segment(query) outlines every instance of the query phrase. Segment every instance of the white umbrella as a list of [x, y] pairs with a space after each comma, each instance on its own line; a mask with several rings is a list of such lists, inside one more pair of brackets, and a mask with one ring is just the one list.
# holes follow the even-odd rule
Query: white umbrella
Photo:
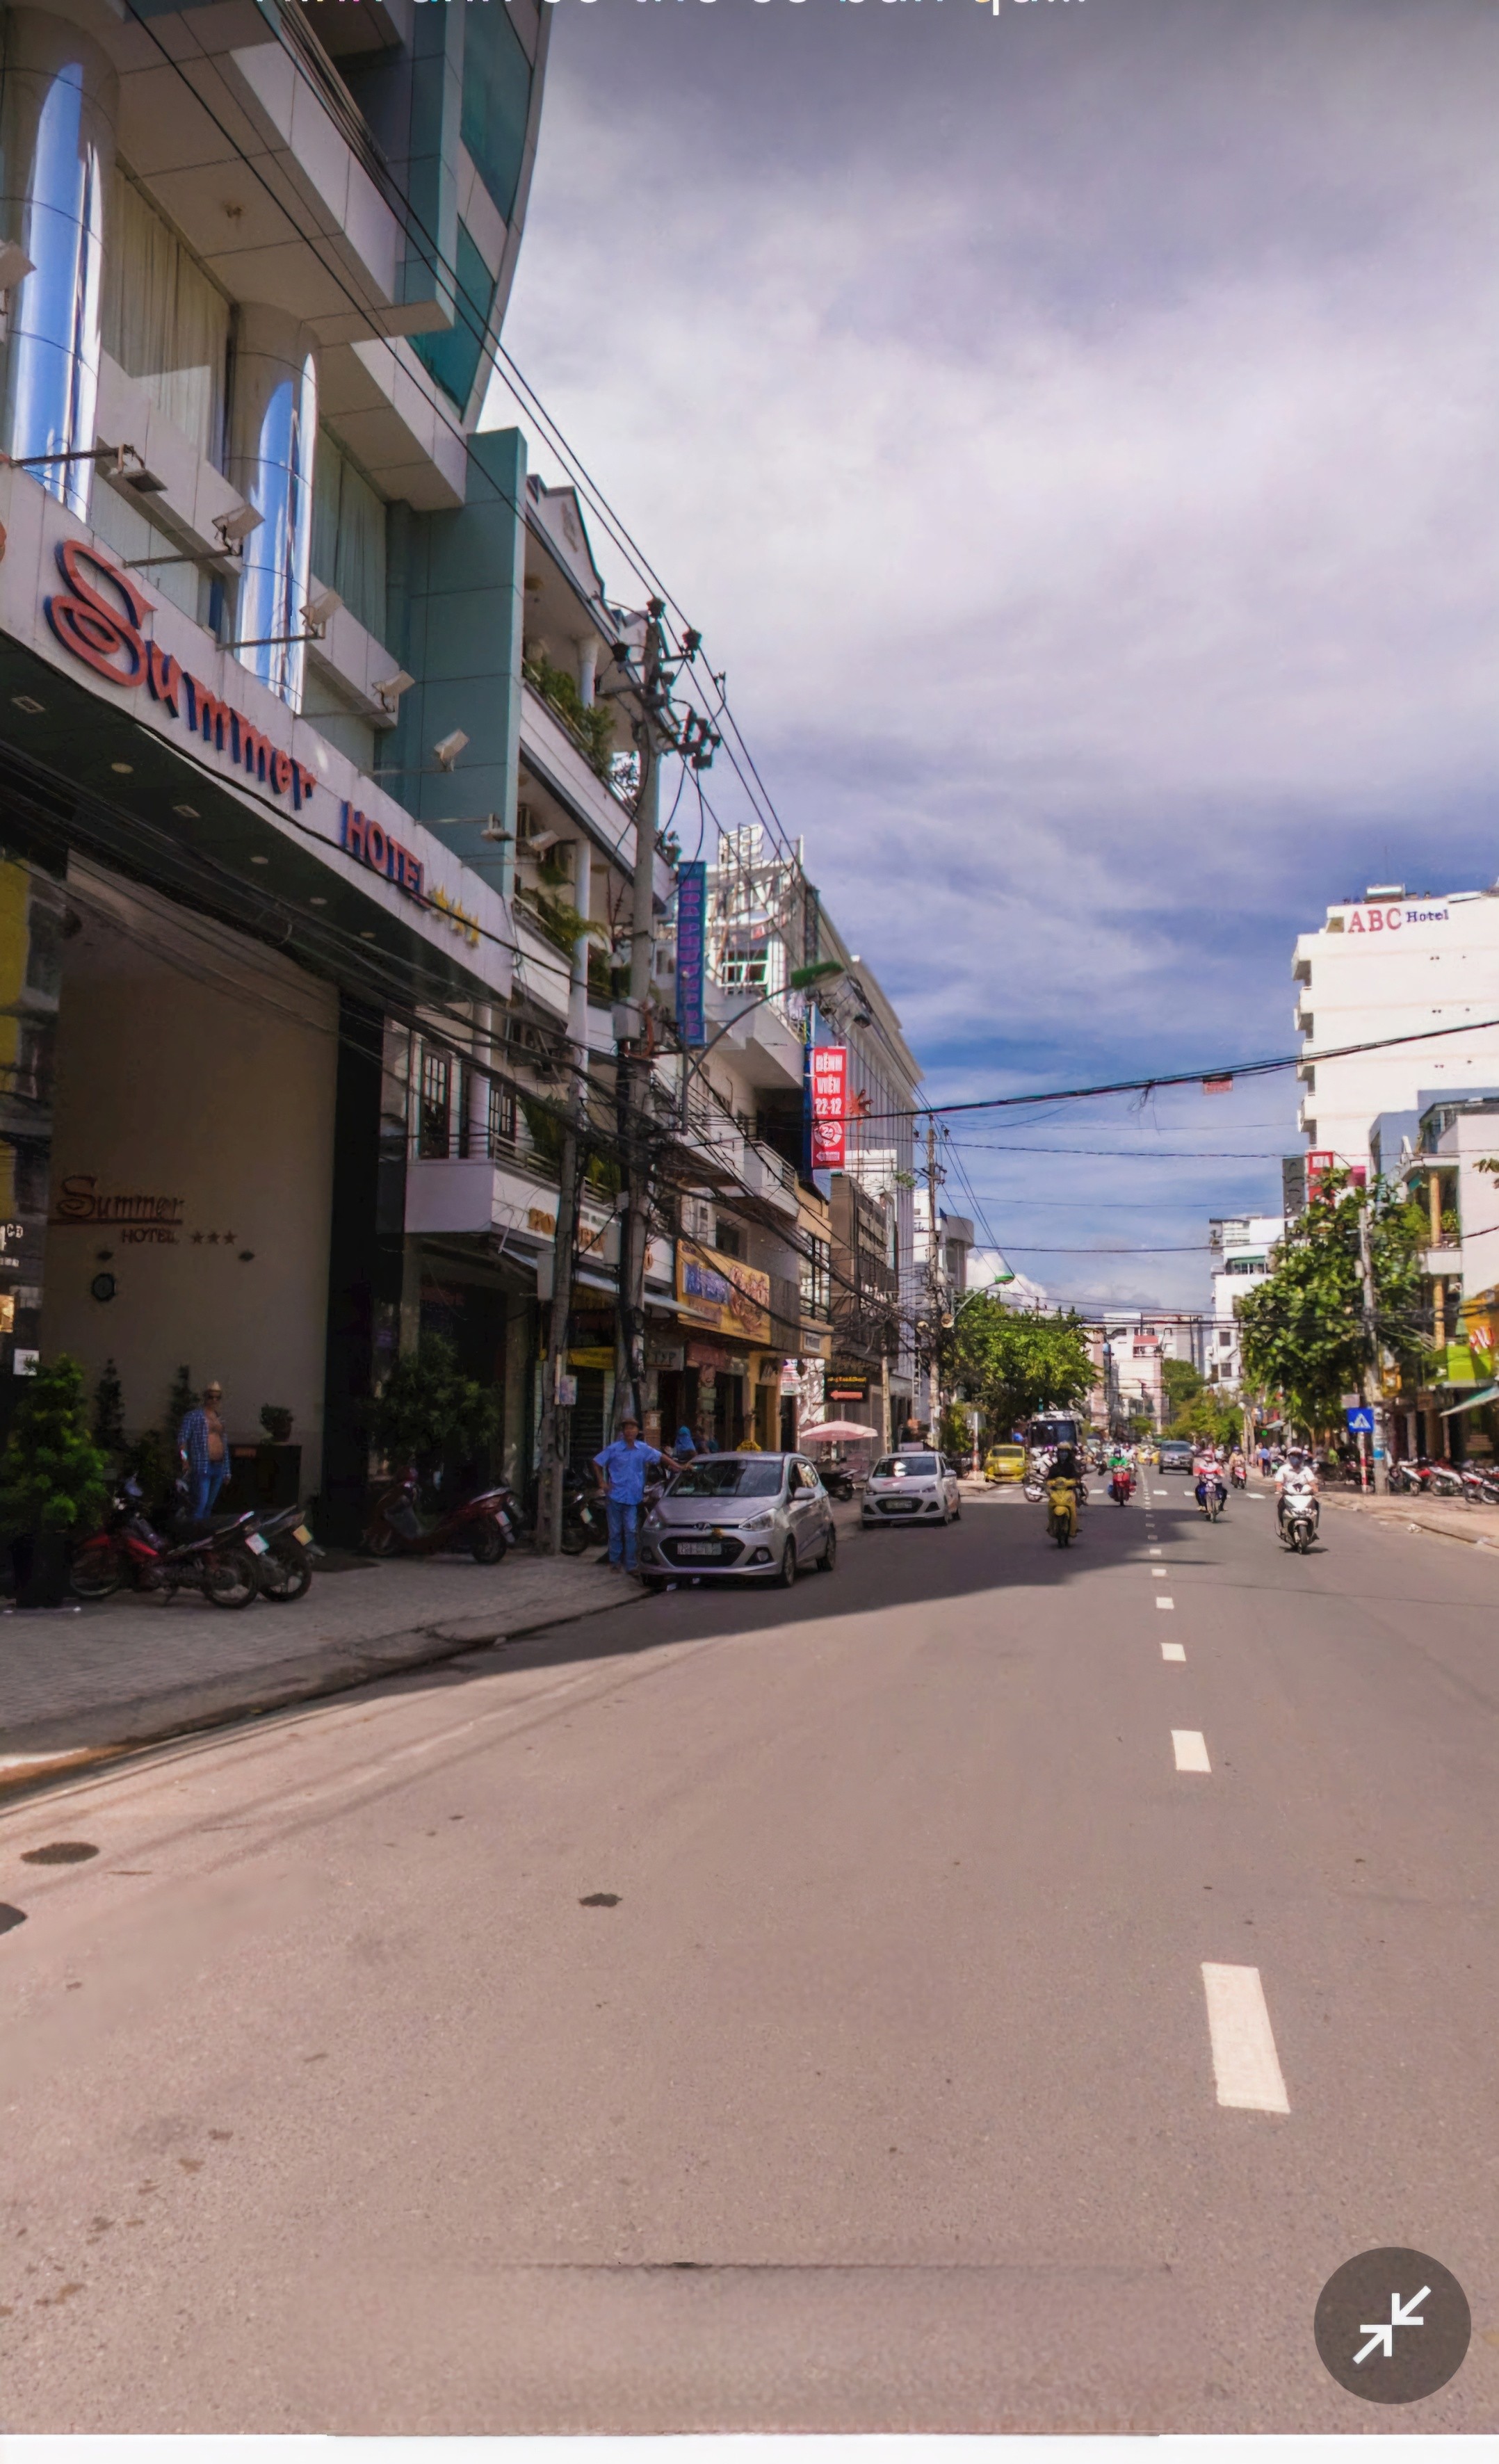
[[874, 1441], [879, 1434], [873, 1428], [845, 1420], [838, 1420], [803, 1428], [799, 1434], [799, 1442], [803, 1444], [861, 1440]]

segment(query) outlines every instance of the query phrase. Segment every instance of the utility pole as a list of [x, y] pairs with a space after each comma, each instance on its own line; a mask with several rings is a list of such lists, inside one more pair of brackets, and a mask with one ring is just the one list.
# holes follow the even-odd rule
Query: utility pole
[[654, 938], [654, 869], [660, 815], [660, 763], [666, 751], [674, 751], [696, 771], [709, 767], [720, 737], [695, 709], [678, 725], [670, 695], [678, 668], [695, 658], [701, 637], [690, 627], [674, 652], [664, 635], [665, 602], [650, 600], [641, 677], [632, 680], [639, 698], [632, 731], [640, 762], [636, 796], [628, 1000], [616, 1014], [618, 1128], [624, 1173], [625, 1203], [621, 1218], [616, 1333], [615, 1415], [625, 1409], [644, 1426], [645, 1282], [652, 1143], [650, 1097], [652, 1043], [649, 1008]]
[[560, 1399], [561, 1380], [566, 1373], [571, 1295], [574, 1277], [582, 1181], [578, 1134], [579, 1089], [575, 1072], [561, 1146], [558, 1203], [553, 1256], [553, 1278], [540, 1424], [540, 1490], [536, 1530], [539, 1552], [551, 1555], [560, 1553], [571, 1411]]
[[940, 1348], [942, 1329], [942, 1300], [939, 1257], [937, 1191], [939, 1176], [936, 1158], [937, 1132], [935, 1115], [929, 1113], [926, 1133], [926, 1171], [929, 1209], [928, 1307], [930, 1356], [930, 1392], [932, 1444], [939, 1447], [941, 1441]]
[[659, 603], [651, 601], [642, 714], [634, 728], [640, 766], [635, 806], [635, 855], [632, 891], [628, 999], [620, 1032], [617, 1092], [625, 1199], [620, 1226], [615, 1391], [616, 1425], [625, 1412], [644, 1425], [644, 1282], [649, 1225], [648, 1093], [650, 1067], [646, 1011], [653, 943], [653, 876], [659, 808], [660, 759], [652, 705], [659, 693]]
[[1358, 1231], [1363, 1300], [1363, 1322], [1368, 1366], [1360, 1382], [1365, 1401], [1373, 1404], [1374, 1421], [1373, 1465], [1367, 1460], [1365, 1434], [1360, 1430], [1360, 1457], [1361, 1485], [1368, 1490], [1376, 1486], [1376, 1467], [1384, 1448], [1384, 1417], [1382, 1394], [1382, 1371], [1377, 1333], [1375, 1286], [1370, 1227], [1373, 1194], [1366, 1191], [1359, 1201]]

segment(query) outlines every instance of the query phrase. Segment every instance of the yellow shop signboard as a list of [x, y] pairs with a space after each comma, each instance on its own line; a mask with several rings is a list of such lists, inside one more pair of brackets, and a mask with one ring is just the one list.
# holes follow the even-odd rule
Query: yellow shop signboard
[[679, 1314], [699, 1327], [714, 1330], [738, 1342], [770, 1347], [770, 1280], [767, 1273], [682, 1239], [676, 1245], [676, 1296]]

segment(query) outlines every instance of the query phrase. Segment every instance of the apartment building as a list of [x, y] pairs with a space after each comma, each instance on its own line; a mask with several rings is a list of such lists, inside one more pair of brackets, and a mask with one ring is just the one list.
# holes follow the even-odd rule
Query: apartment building
[[1274, 1244], [1285, 1237], [1285, 1216], [1242, 1216], [1209, 1221], [1209, 1253], [1212, 1287], [1212, 1309], [1202, 1328], [1199, 1367], [1210, 1383], [1235, 1394], [1242, 1383], [1243, 1364], [1237, 1305], [1270, 1272]]
[[1413, 1109], [1378, 1117], [1370, 1133], [1377, 1168], [1393, 1186], [1420, 1206], [1428, 1219], [1429, 1238], [1422, 1258], [1422, 1331], [1428, 1348], [1422, 1376], [1404, 1379], [1391, 1398], [1393, 1452], [1400, 1456], [1424, 1454], [1435, 1460], [1492, 1454], [1499, 1443], [1499, 1389], [1495, 1385], [1495, 1334], [1499, 1325], [1499, 1176], [1484, 1168], [1499, 1159], [1499, 1087], [1422, 1090]]
[[[1491, 890], [1409, 896], [1400, 884], [1368, 889], [1363, 899], [1330, 907], [1321, 927], [1297, 938], [1291, 971], [1299, 990], [1293, 1023], [1303, 1040], [1298, 1073], [1304, 1089], [1298, 1124], [1311, 1151], [1336, 1166], [1367, 1170], [1371, 1160], [1370, 1126], [1378, 1114], [1411, 1109], [1421, 1089], [1457, 1089], [1499, 1079], [1499, 893]], [[1350, 1053], [1351, 1045], [1386, 1046]]]

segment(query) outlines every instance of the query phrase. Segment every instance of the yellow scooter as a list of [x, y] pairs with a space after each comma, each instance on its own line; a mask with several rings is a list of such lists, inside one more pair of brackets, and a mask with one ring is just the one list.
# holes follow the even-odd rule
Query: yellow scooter
[[1078, 1529], [1078, 1485], [1072, 1477], [1052, 1478], [1047, 1485], [1047, 1531], [1061, 1549], [1068, 1547]]

